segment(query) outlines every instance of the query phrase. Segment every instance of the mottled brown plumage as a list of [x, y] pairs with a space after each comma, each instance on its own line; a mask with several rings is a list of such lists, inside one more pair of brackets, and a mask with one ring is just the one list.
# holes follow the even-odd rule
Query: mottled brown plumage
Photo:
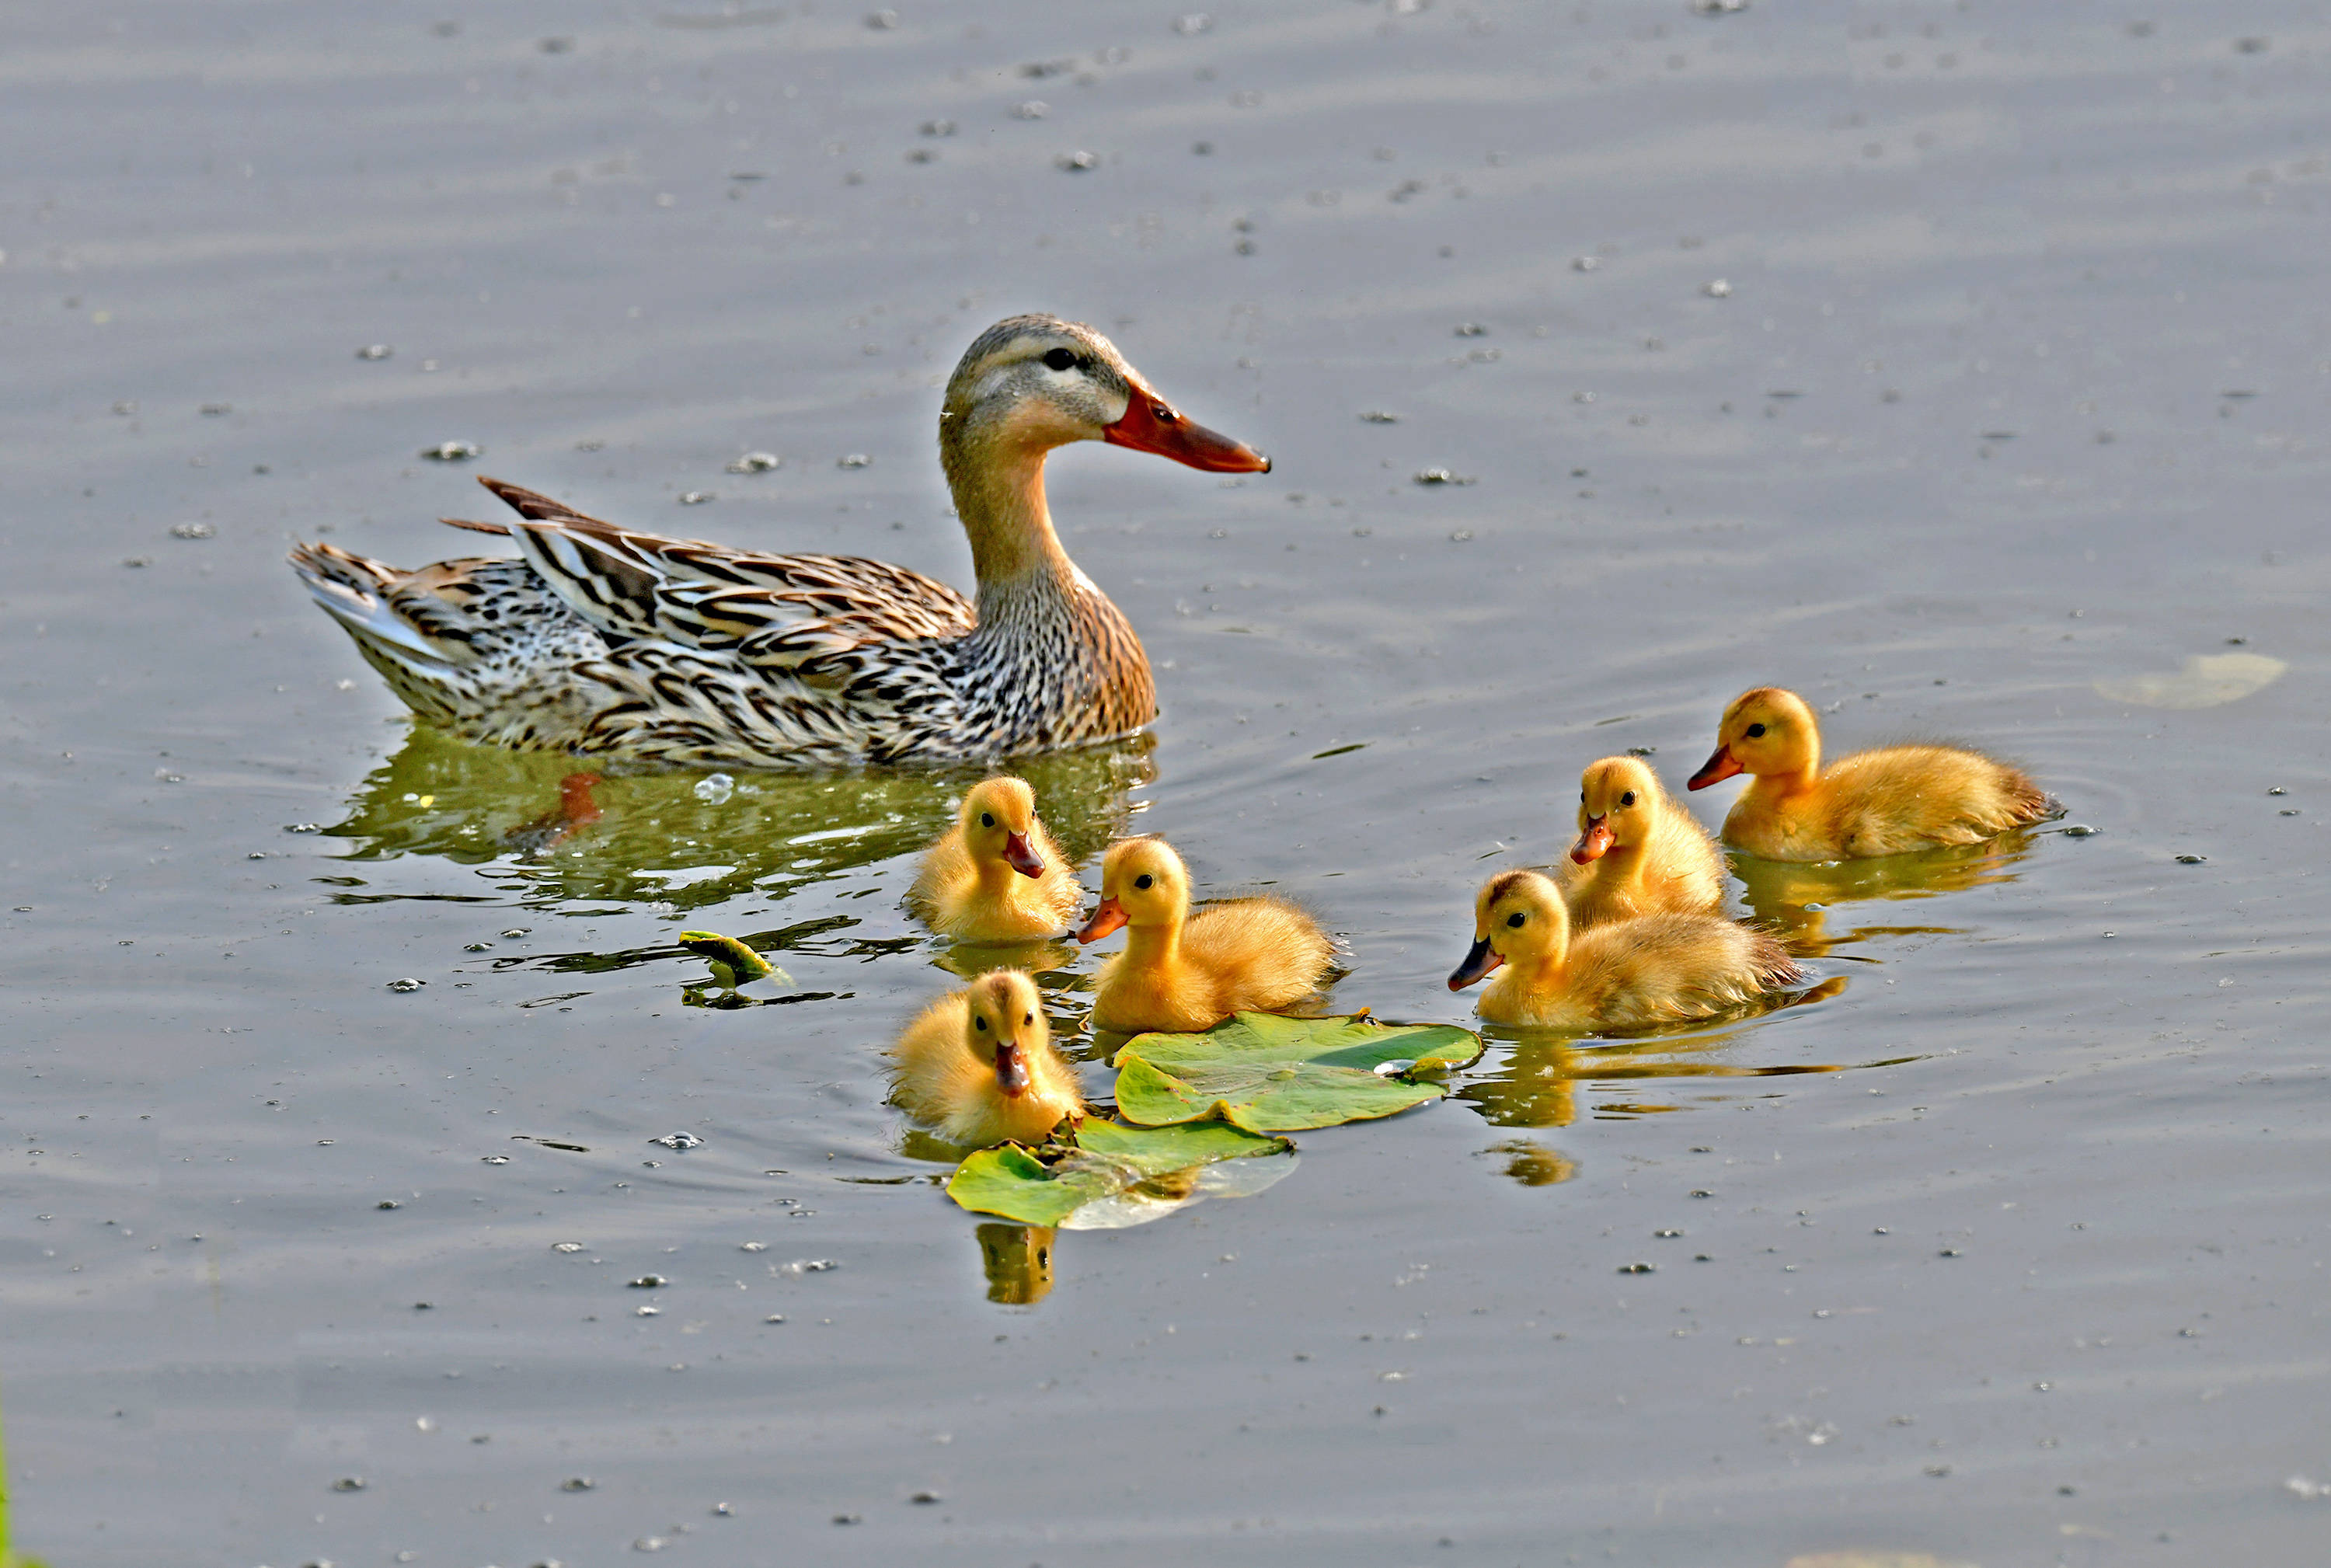
[[671, 763], [782, 767], [984, 757], [1055, 749], [1138, 730], [1156, 714], [1148, 661], [1130, 624], [1060, 546], [1043, 496], [1044, 455], [1070, 440], [1103, 440], [1215, 471], [1267, 471], [1261, 455], [1180, 418], [1096, 331], [1047, 316], [998, 322], [970, 347], [951, 380], [940, 418], [940, 454], [974, 556], [977, 600], [904, 567], [852, 556], [760, 554], [617, 527], [513, 484], [482, 481], [519, 514], [509, 525], [455, 524], [512, 537], [521, 559], [453, 559], [407, 573], [322, 543], [297, 546], [290, 559], [315, 596], [416, 714], [475, 742]]

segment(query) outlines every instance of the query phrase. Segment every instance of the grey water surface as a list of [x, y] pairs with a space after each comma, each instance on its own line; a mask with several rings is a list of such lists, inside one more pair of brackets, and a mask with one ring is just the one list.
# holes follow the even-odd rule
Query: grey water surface
[[[386, 0], [375, 5], [26, 0], [0, 21], [0, 1374], [17, 1544], [59, 1567], [690, 1563], [2020, 1565], [2316, 1564], [2331, 1537], [2331, 1079], [2326, 644], [2331, 14], [2316, 0], [1807, 3], [1243, 0], [871, 5], [823, 0]], [[1649, 1041], [1497, 1041], [1441, 1105], [1300, 1138], [1286, 1180], [1131, 1230], [1038, 1236], [964, 1214], [884, 1099], [878, 1048], [953, 975], [899, 899], [966, 776], [604, 774], [597, 822], [561, 833], [562, 758], [480, 752], [416, 728], [281, 560], [312, 537], [407, 565], [493, 546], [433, 519], [491, 515], [483, 470], [633, 526], [767, 548], [871, 553], [968, 584], [932, 446], [938, 384], [982, 327], [1028, 309], [1092, 321], [1190, 415], [1273, 453], [1272, 475], [1233, 482], [1098, 446], [1058, 454], [1051, 490], [1067, 546], [1146, 639], [1166, 709], [1152, 739], [1031, 765], [1046, 813], [1084, 857], [1132, 822], [1174, 838], [1208, 893], [1269, 887], [1308, 903], [1351, 946], [1341, 1005], [1444, 1021], [1479, 878], [1559, 854], [1584, 762], [1638, 746], [1679, 787], [1738, 689], [1775, 681], [1808, 694], [1837, 748], [1940, 734], [2021, 759], [2085, 827], [1900, 866], [1749, 875], [1738, 908], [1785, 929], [1830, 993], [1753, 1022]], [[753, 937], [787, 973], [727, 1008], [673, 937], [692, 926]], [[1065, 1028], [1098, 955], [1041, 959]]]

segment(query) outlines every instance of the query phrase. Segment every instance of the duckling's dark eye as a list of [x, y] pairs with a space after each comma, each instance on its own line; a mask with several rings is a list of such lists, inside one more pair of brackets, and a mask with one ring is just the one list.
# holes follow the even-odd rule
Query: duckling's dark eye
[[1032, 1012], [1029, 1012], [1023, 1016], [1023, 1022], [1029, 1024], [1032, 1024], [1034, 1021], [1034, 1016]]
[[1050, 368], [1058, 372], [1064, 372], [1073, 367], [1077, 362], [1077, 356], [1070, 349], [1064, 347], [1053, 347], [1043, 356], [1043, 362]]
[[1526, 923], [1527, 916], [1519, 911], [1508, 916], [1506, 923], [1508, 927], [1517, 928], [1520, 927]]
[[985, 1031], [988, 1027], [987, 1022], [984, 1017], [975, 1017], [975, 1028], [980, 1031]]
[[1756, 738], [1764, 736], [1766, 732], [1766, 726], [1762, 723], [1756, 723], [1748, 727], [1745, 732], [1746, 737]]
[[980, 819], [980, 825], [984, 828], [993, 828], [995, 824], [995, 820], [992, 813], [983, 813]]
[[1138, 889], [1147, 890], [1153, 887], [1155, 879], [1151, 874], [1145, 873], [1136, 879], [1135, 887]]
[[1636, 795], [1633, 791], [1623, 792], [1619, 803], [1622, 807], [1632, 806], [1636, 802]]

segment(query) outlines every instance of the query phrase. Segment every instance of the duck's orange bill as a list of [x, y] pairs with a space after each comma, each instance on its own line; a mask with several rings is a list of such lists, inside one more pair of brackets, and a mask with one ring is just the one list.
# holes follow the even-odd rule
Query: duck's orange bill
[[1568, 854], [1575, 863], [1584, 865], [1598, 860], [1613, 847], [1614, 836], [1604, 817], [1592, 817]]
[[1045, 870], [1045, 862], [1032, 850], [1025, 835], [1008, 832], [1004, 850], [1004, 859], [1013, 870], [1029, 878], [1039, 878]]
[[1127, 913], [1117, 898], [1111, 897], [1103, 898], [1085, 925], [1075, 934], [1080, 944], [1089, 944], [1105, 936], [1127, 924]]
[[1159, 455], [1204, 471], [1240, 473], [1268, 473], [1271, 468], [1270, 459], [1242, 443], [1188, 420], [1156, 395], [1137, 386], [1123, 417], [1104, 428], [1106, 442]]
[[1743, 772], [1742, 765], [1731, 755], [1727, 745], [1719, 745], [1703, 766], [1688, 780], [1687, 786], [1689, 790], [1696, 791]]
[[1026, 1056], [1015, 1042], [1005, 1041], [997, 1046], [994, 1061], [998, 1088], [1006, 1097], [1015, 1098], [1025, 1093], [1030, 1086], [1031, 1077]]
[[1482, 978], [1501, 965], [1504, 961], [1503, 956], [1493, 950], [1489, 938], [1485, 936], [1475, 940], [1461, 964], [1449, 975], [1448, 985], [1451, 991], [1460, 990]]

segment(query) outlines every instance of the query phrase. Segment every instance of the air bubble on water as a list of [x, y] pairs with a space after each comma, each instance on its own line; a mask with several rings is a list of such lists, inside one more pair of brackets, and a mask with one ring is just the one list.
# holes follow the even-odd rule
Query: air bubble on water
[[390, 1211], [401, 1209], [403, 1205], [401, 1202], [394, 1199], [385, 1199], [377, 1202], [376, 1205], [376, 1209], [383, 1211]]
[[478, 941], [465, 945], [463, 950], [471, 953], [480, 953], [493, 950], [494, 946], [491, 942], [482, 941]]
[[697, 506], [709, 503], [718, 498], [715, 492], [701, 490], [690, 490], [681, 493], [678, 499], [680, 504], [686, 506]]
[[135, 400], [121, 400], [112, 404], [112, 411], [116, 415], [126, 416], [134, 416], [138, 411], [139, 404]]
[[1623, 1274], [1647, 1274], [1656, 1271], [1656, 1266], [1649, 1262], [1640, 1261], [1620, 1266], [1618, 1271]]
[[387, 981], [385, 988], [395, 993], [408, 993], [421, 990], [427, 984], [424, 980], [410, 977], [403, 977]]
[[1391, 424], [1399, 423], [1401, 416], [1394, 413], [1379, 409], [1362, 411], [1358, 417], [1364, 422], [1379, 424]]
[[1210, 31], [1213, 24], [1213, 19], [1210, 14], [1203, 13], [1192, 13], [1180, 15], [1174, 22], [1173, 30], [1183, 36], [1194, 36]]
[[957, 130], [956, 122], [951, 119], [940, 119], [924, 121], [918, 128], [918, 134], [931, 138], [946, 138], [955, 136]]
[[634, 1316], [648, 1317], [661, 1315], [661, 1308], [652, 1305], [644, 1305], [635, 1309]]
[[493, 1155], [481, 1157], [481, 1162], [492, 1165], [506, 1165], [511, 1163], [510, 1157], [503, 1155]]
[[2063, 836], [2077, 838], [2083, 838], [2098, 834], [2101, 831], [2086, 823], [2072, 823], [2060, 830]]
[[1084, 172], [1097, 167], [1099, 161], [1096, 155], [1085, 150], [1080, 149], [1057, 156], [1054, 160], [1056, 167], [1065, 172]]
[[698, 798], [709, 803], [718, 804], [727, 802], [734, 793], [736, 780], [732, 776], [723, 773], [715, 773], [702, 779], [693, 786], [692, 793]]
[[482, 455], [482, 448], [475, 442], [460, 440], [447, 440], [422, 449], [419, 456], [433, 461], [450, 462], [466, 461]]
[[1024, 120], [1034, 120], [1043, 119], [1049, 111], [1049, 106], [1042, 100], [1032, 100], [1023, 101], [1015, 106], [1012, 111], [1013, 117]]
[[767, 1250], [767, 1244], [760, 1241], [748, 1241], [739, 1245], [739, 1250], [750, 1253], [757, 1253]]
[[560, 1483], [559, 1489], [564, 1492], [574, 1493], [586, 1492], [595, 1489], [595, 1483], [591, 1478], [581, 1476], [574, 1476], [566, 1478]]
[[628, 1282], [630, 1288], [649, 1289], [659, 1288], [669, 1283], [667, 1277], [655, 1274], [645, 1274]]
[[1432, 467], [1417, 471], [1413, 477], [1414, 482], [1422, 486], [1466, 486], [1478, 482], [1474, 477], [1457, 475], [1447, 468]]
[[898, 29], [901, 22], [898, 11], [887, 8], [871, 13], [865, 18], [866, 24], [871, 30], [884, 31]]
[[835, 1270], [841, 1266], [836, 1260], [822, 1259], [795, 1259], [781, 1268], [777, 1272], [797, 1276]]
[[585, 1250], [583, 1243], [571, 1241], [562, 1241], [552, 1244], [552, 1250], [564, 1254], [571, 1254], [579, 1253]]
[[782, 466], [782, 458], [776, 454], [761, 451], [747, 451], [727, 466], [727, 471], [738, 474], [750, 474], [775, 470]]
[[1477, 337], [1488, 335], [1488, 328], [1482, 324], [1469, 321], [1458, 324], [1453, 330], [1453, 336], [1460, 337]]
[[505, 939], [509, 939], [513, 940], [524, 937], [529, 934], [529, 928], [515, 927], [502, 930], [500, 936]]
[[1747, 9], [1748, 0], [1692, 0], [1692, 9], [1698, 15], [1715, 16], [1738, 13]]
[[2177, 863], [2188, 865], [2205, 863], [2207, 857], [2199, 854], [2183, 853], [2174, 857]]
[[390, 358], [394, 351], [392, 346], [383, 343], [376, 343], [358, 347], [356, 351], [356, 358], [366, 361], [379, 361]]
[[1583, 273], [1592, 272], [1598, 270], [1601, 264], [1600, 260], [1593, 255], [1580, 255], [1573, 259], [1571, 264], [1574, 271]]
[[700, 1146], [705, 1140], [694, 1133], [685, 1130], [679, 1130], [670, 1134], [648, 1140], [651, 1144], [674, 1150], [688, 1150]]
[[362, 1477], [347, 1476], [334, 1480], [331, 1484], [330, 1489], [336, 1492], [351, 1493], [365, 1490], [367, 1483]]
[[1728, 280], [1716, 279], [1703, 286], [1702, 292], [1709, 298], [1717, 299], [1728, 298], [1733, 290]]
[[846, 470], [861, 470], [871, 466], [873, 460], [871, 455], [863, 453], [849, 453], [838, 458], [836, 467]]
[[205, 540], [215, 537], [215, 527], [209, 523], [196, 521], [173, 525], [168, 530], [170, 537], [184, 540]]

